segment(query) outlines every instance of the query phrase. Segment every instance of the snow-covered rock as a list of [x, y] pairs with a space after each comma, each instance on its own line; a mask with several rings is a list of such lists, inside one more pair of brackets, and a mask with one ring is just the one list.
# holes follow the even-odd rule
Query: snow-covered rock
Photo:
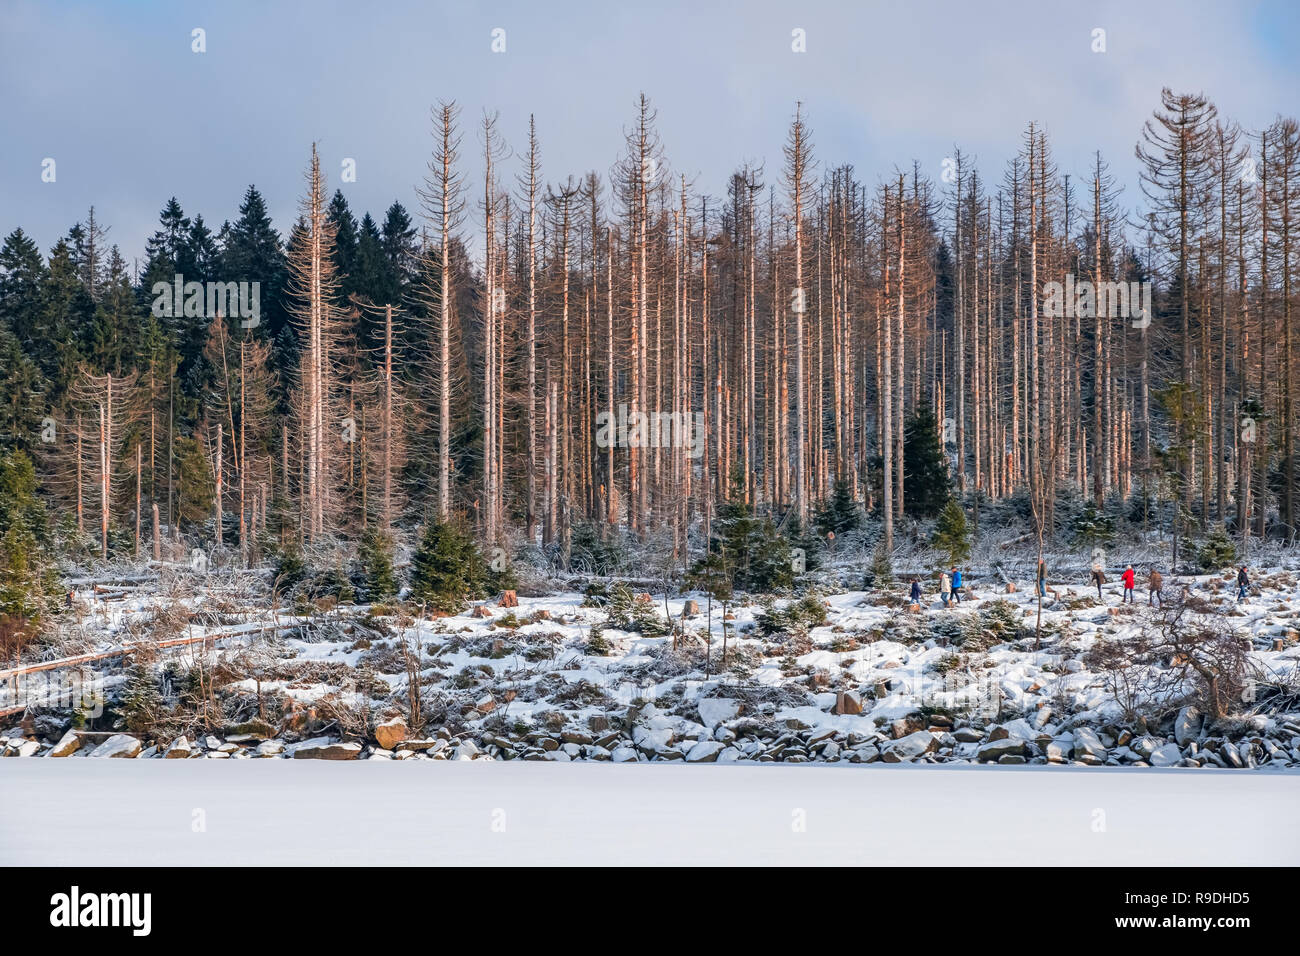
[[1189, 743], [1199, 737], [1202, 722], [1200, 712], [1194, 707], [1187, 706], [1181, 709], [1175, 719], [1174, 728], [1175, 739], [1179, 747], [1185, 747]]
[[706, 762], [715, 762], [721, 752], [725, 749], [723, 743], [709, 740], [697, 743], [688, 751], [685, 758], [687, 762], [693, 763]]
[[142, 748], [141, 742], [133, 736], [124, 734], [116, 734], [106, 740], [92, 751], [88, 756], [96, 758], [135, 758], [140, 752]]
[[1008, 737], [989, 741], [980, 746], [977, 752], [978, 759], [982, 762], [993, 762], [1006, 755], [1025, 756], [1027, 751], [1027, 741], [1021, 737], [1009, 736]]
[[733, 699], [723, 698], [701, 698], [697, 705], [701, 723], [707, 727], [714, 728], [721, 724], [734, 719], [739, 714], [739, 702]]
[[1174, 743], [1168, 743], [1153, 751], [1149, 756], [1148, 761], [1152, 767], [1170, 767], [1178, 765], [1182, 758], [1182, 754], [1178, 745]]
[[81, 745], [81, 737], [73, 730], [68, 730], [54, 746], [47, 756], [52, 757], [66, 757], [77, 751]]
[[311, 739], [295, 745], [291, 749], [293, 758], [298, 759], [353, 760], [359, 758], [362, 750], [362, 744], [354, 742], [341, 742], [322, 737]]
[[894, 763], [909, 761], [933, 752], [938, 748], [938, 739], [928, 731], [916, 731], [892, 742], [884, 751], [883, 758], [886, 762]]
[[1074, 744], [1075, 756], [1081, 759], [1090, 757], [1103, 762], [1107, 755], [1107, 749], [1102, 743], [1096, 731], [1086, 726], [1082, 726], [1074, 729]]

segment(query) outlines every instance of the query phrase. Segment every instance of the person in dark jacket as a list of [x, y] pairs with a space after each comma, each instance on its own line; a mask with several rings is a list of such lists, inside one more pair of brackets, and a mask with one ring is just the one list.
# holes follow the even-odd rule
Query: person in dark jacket
[[1158, 607], [1163, 606], [1162, 592], [1163, 586], [1163, 578], [1160, 572], [1152, 566], [1150, 572], [1148, 584], [1149, 588], [1149, 605]]
[[1099, 564], [1094, 564], [1091, 573], [1092, 582], [1096, 585], [1098, 593], [1099, 600], [1103, 599], [1102, 587], [1105, 582], [1103, 570]]
[[1047, 572], [1045, 561], [1040, 559], [1037, 568], [1037, 595], [1042, 598], [1047, 596], [1046, 584]]
[[911, 584], [910, 595], [911, 603], [919, 605], [921, 603], [922, 595], [921, 585], [918, 579], [913, 579]]
[[1238, 590], [1237, 601], [1239, 602], [1247, 596], [1247, 592], [1250, 585], [1250, 580], [1247, 573], [1247, 568], [1243, 565], [1239, 570], [1237, 577]]

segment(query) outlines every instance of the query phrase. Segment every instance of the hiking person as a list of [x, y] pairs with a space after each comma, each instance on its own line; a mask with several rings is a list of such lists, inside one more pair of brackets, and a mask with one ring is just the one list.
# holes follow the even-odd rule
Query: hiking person
[[952, 597], [952, 582], [948, 572], [941, 572], [940, 585], [940, 595], [944, 608], [948, 607]]
[[1123, 592], [1122, 603], [1134, 603], [1135, 572], [1130, 563], [1126, 568], [1121, 577], [1123, 584]]
[[1047, 597], [1046, 582], [1047, 571], [1045, 561], [1040, 558], [1037, 568], [1037, 592], [1038, 596], [1043, 598]]
[[1148, 583], [1149, 589], [1149, 606], [1163, 607], [1162, 593], [1163, 579], [1159, 571], [1153, 566], [1150, 571]]
[[1099, 564], [1094, 564], [1091, 573], [1092, 582], [1096, 585], [1098, 594], [1098, 600], [1104, 600], [1102, 589], [1105, 579], [1103, 571]]
[[910, 596], [910, 600], [912, 604], [920, 605], [922, 597], [922, 591], [919, 579], [914, 578], [911, 583]]
[[1240, 569], [1237, 576], [1238, 591], [1237, 600], [1239, 602], [1247, 596], [1247, 592], [1250, 585], [1250, 580], [1247, 573], [1247, 568], [1244, 564]]
[[963, 587], [963, 580], [961, 571], [955, 566], [951, 570], [951, 586], [953, 598], [957, 603], [961, 603], [961, 594]]

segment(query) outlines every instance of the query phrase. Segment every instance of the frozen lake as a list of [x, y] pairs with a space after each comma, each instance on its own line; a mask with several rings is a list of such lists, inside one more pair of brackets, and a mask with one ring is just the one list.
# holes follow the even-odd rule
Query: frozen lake
[[153, 761], [13, 759], [0, 761], [0, 865], [288, 865], [719, 864], [1300, 865], [1300, 775], [1265, 772], [1043, 767], [639, 765], [473, 762]]

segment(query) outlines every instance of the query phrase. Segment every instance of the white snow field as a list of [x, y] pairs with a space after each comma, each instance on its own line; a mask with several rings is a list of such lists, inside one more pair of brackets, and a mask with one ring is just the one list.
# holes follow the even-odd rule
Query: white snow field
[[267, 760], [225, 761], [0, 760], [0, 865], [481, 865], [526, 864], [641, 865], [702, 864], [779, 865], [1300, 865], [1300, 776], [1278, 772], [1040, 767], [803, 765], [563, 764], [513, 762], [341, 763]]

